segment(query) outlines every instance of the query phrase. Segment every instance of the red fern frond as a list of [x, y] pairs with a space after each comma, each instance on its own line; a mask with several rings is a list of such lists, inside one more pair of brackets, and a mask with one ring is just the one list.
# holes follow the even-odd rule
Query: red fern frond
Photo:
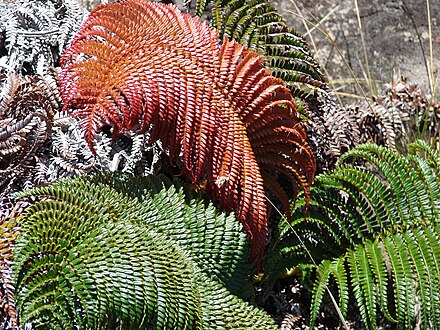
[[287, 174], [292, 180], [297, 190], [299, 186], [308, 193], [315, 169], [314, 156], [305, 141], [305, 132], [298, 123], [295, 106], [289, 91], [281, 80], [273, 77], [263, 66], [262, 58], [233, 41], [224, 40], [220, 48], [217, 32], [190, 15], [181, 13], [175, 6], [136, 0], [98, 6], [93, 10], [68, 49], [62, 57], [61, 90], [66, 109], [74, 108], [73, 115], [81, 119], [88, 143], [92, 148], [94, 135], [103, 124], [110, 124], [118, 134], [141, 134], [151, 127], [152, 141], [161, 140], [173, 160], [181, 163], [184, 170], [196, 184], [206, 178], [210, 190], [224, 208], [234, 211], [250, 235], [252, 256], [258, 263], [263, 255], [267, 233], [267, 209], [261, 168], [265, 169], [265, 179], [286, 206], [288, 197], [275, 182], [277, 172]]

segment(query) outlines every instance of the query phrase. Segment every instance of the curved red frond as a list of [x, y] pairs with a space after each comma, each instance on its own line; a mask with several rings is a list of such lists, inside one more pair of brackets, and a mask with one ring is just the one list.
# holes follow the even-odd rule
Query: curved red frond
[[[151, 127], [152, 141], [160, 140], [174, 161], [181, 163], [184, 170], [195, 183], [207, 180], [207, 186], [225, 209], [234, 211], [250, 235], [252, 257], [258, 264], [262, 257], [267, 239], [267, 208], [261, 168], [265, 168], [265, 177], [273, 191], [282, 191], [275, 183], [277, 171], [288, 173], [296, 184], [295, 190], [301, 187], [307, 194], [315, 171], [314, 157], [305, 140], [305, 133], [298, 121], [294, 103], [289, 91], [281, 80], [272, 76], [263, 66], [263, 59], [235, 42], [226, 40], [219, 46], [218, 34], [198, 19], [182, 13], [175, 6], [136, 0], [96, 6], [62, 57], [61, 90], [66, 110], [71, 107], [74, 116], [81, 118], [88, 143], [92, 148], [94, 134], [105, 124], [112, 125], [117, 133], [141, 134]], [[278, 193], [283, 205], [288, 205], [286, 193]]]

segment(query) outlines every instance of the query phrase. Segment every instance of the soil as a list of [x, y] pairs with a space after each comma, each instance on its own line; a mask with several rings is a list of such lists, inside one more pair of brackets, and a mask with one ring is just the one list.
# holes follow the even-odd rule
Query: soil
[[[355, 8], [356, 0], [271, 0], [273, 4], [283, 16], [289, 25], [293, 27], [305, 37], [319, 62], [325, 68], [330, 82], [343, 81], [344, 92], [359, 94], [358, 90], [344, 88], [349, 85], [354, 86], [350, 81], [355, 77], [361, 80], [368, 76], [367, 72], [371, 73], [371, 78], [377, 80], [377, 86], [391, 82], [395, 78], [402, 76], [417, 84], [427, 93], [431, 93], [425, 58], [429, 64], [430, 53], [427, 5], [427, 1], [357, 0], [362, 28], [360, 30]], [[430, 0], [430, 9], [434, 76], [437, 81], [437, 95], [439, 94], [440, 82], [439, 74], [440, 68], [440, 0]], [[368, 68], [365, 61], [363, 44], [365, 45], [368, 61]], [[363, 31], [364, 43], [363, 43], [360, 31]], [[366, 92], [369, 88], [364, 85]], [[312, 29], [309, 34], [307, 29]], [[340, 51], [345, 61], [341, 58]], [[353, 75], [348, 68], [352, 69]], [[337, 85], [332, 86], [337, 89]]]

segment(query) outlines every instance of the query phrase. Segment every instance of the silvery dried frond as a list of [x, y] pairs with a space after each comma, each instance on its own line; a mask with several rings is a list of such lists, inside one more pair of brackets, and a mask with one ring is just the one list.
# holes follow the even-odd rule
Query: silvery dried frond
[[112, 146], [112, 151], [110, 154], [110, 171], [119, 171], [132, 174], [133, 175], [146, 175], [153, 174], [155, 171], [163, 151], [159, 141], [151, 145], [148, 144], [149, 136], [150, 135], [146, 134], [133, 137], [134, 138], [129, 139], [122, 137], [117, 137]]
[[89, 149], [83, 137], [83, 133], [78, 126], [76, 120], [66, 116], [64, 113], [58, 113], [54, 123], [52, 134], [50, 140], [50, 155], [42, 162], [38, 166], [36, 176], [38, 181], [35, 184], [43, 185], [63, 177], [86, 174], [91, 171], [95, 163], [94, 156]]
[[85, 17], [85, 12], [74, 0], [54, 1], [33, 1], [19, 0], [15, 2], [0, 5], [0, 39], [0, 71], [13, 72], [19, 74], [37, 74], [44, 75], [50, 67], [58, 65], [59, 54], [68, 46], [71, 39], [78, 29]]
[[280, 326], [280, 330], [293, 330], [302, 329], [301, 324], [301, 323], [305, 323], [301, 316], [290, 314], [286, 314], [283, 319]]
[[0, 75], [1, 90], [0, 95], [0, 196], [6, 196], [13, 192], [32, 187], [45, 185], [58, 179], [64, 177], [88, 174], [94, 171], [120, 171], [140, 175], [152, 174], [159, 160], [162, 150], [159, 144], [148, 145], [148, 135], [140, 136], [130, 139], [123, 137], [116, 137], [112, 143], [111, 132], [101, 131], [97, 133], [95, 141], [96, 156], [91, 152], [85, 140], [83, 131], [78, 124], [77, 120], [60, 111], [62, 107], [54, 75], [46, 75], [47, 81], [39, 76], [27, 76], [21, 77], [11, 74], [9, 75]]
[[79, 5], [78, 1], [74, 0], [64, 0], [62, 1], [58, 1], [62, 3], [62, 7], [58, 10], [63, 13], [61, 20], [58, 46], [60, 54], [69, 46], [70, 42], [87, 16], [87, 11], [83, 7]]
[[48, 142], [50, 149], [45, 157], [37, 165], [33, 184], [38, 186], [47, 184], [60, 178], [88, 174], [94, 172], [112, 172], [117, 171], [139, 175], [147, 175], [153, 173], [158, 162], [162, 151], [158, 142], [149, 147], [148, 143], [148, 134], [135, 137], [131, 139], [124, 137], [116, 137], [112, 142], [111, 133], [105, 130], [100, 131], [96, 134], [94, 146], [96, 155], [91, 152], [84, 137], [84, 133], [77, 120], [60, 111], [55, 117], [51, 136]]
[[56, 86], [39, 76], [30, 76], [20, 77], [13, 74], [6, 75], [0, 74], [0, 97], [0, 196], [28, 186], [27, 182], [32, 176], [35, 166], [39, 159], [44, 156], [40, 150], [51, 133], [54, 115], [61, 107], [61, 102]]

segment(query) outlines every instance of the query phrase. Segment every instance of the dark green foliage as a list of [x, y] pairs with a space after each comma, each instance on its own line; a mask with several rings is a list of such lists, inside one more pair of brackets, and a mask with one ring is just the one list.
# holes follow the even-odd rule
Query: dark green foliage
[[[188, 251], [201, 270], [220, 279], [230, 291], [245, 299], [249, 299], [253, 294], [253, 288], [249, 281], [250, 275], [253, 271], [249, 261], [247, 236], [242, 232], [242, 226], [232, 215], [226, 216], [222, 213], [217, 213], [213, 207], [204, 207], [203, 203], [194, 196], [185, 196], [182, 189], [177, 190], [166, 176], [162, 176], [160, 181], [155, 176], [143, 177], [121, 176], [115, 175], [105, 175], [92, 178], [97, 184], [102, 183], [121, 193], [127, 194], [131, 197], [141, 199], [147, 212], [139, 214], [137, 211], [135, 219], [128, 210], [123, 216], [129, 218], [134, 222], [143, 225], [149, 225], [162, 232]], [[179, 183], [174, 184], [179, 187]]]
[[17, 219], [21, 229], [15, 246], [13, 267], [16, 305], [19, 324], [31, 322], [36, 329], [113, 329], [118, 326], [122, 329], [181, 329], [268, 328], [274, 328], [273, 320], [266, 314], [231, 293], [230, 289], [243, 297], [249, 297], [252, 287], [249, 280], [253, 265], [248, 264], [247, 237], [233, 215], [228, 216], [216, 212], [213, 206], [193, 198], [187, 201], [182, 189], [178, 189], [168, 181], [155, 178], [140, 178], [104, 175], [92, 178], [81, 177], [74, 180], [61, 180], [48, 187], [30, 190], [16, 197], [32, 196], [38, 199]]
[[376, 329], [379, 312], [389, 321], [397, 323], [399, 329], [411, 329], [419, 318], [422, 328], [440, 328], [440, 249], [438, 243], [440, 239], [440, 161], [440, 155], [423, 142], [418, 141], [408, 146], [412, 153], [404, 156], [386, 148], [371, 144], [362, 145], [344, 154], [334, 171], [318, 176], [312, 191], [310, 212], [304, 221], [302, 201], [295, 206], [294, 219], [290, 226], [284, 221], [280, 226], [280, 239], [273, 247], [272, 257], [268, 261], [268, 266], [281, 271], [287, 267], [312, 263], [304, 251], [305, 246], [317, 262], [311, 310], [311, 327], [317, 317], [329, 281], [333, 279], [339, 291], [335, 293], [339, 300], [339, 307], [343, 315], [347, 313], [350, 294], [354, 299], [363, 321], [368, 329]]
[[325, 79], [304, 40], [295, 30], [287, 26], [284, 20], [269, 3], [263, 0], [197, 0], [196, 5], [196, 15], [201, 16], [207, 7], [211, 7], [212, 25], [218, 30], [220, 38], [226, 37], [235, 40], [251, 50], [257, 51], [265, 60], [265, 64], [275, 77], [281, 78], [291, 90], [299, 105], [313, 97], [314, 93], [318, 90], [327, 90]]

